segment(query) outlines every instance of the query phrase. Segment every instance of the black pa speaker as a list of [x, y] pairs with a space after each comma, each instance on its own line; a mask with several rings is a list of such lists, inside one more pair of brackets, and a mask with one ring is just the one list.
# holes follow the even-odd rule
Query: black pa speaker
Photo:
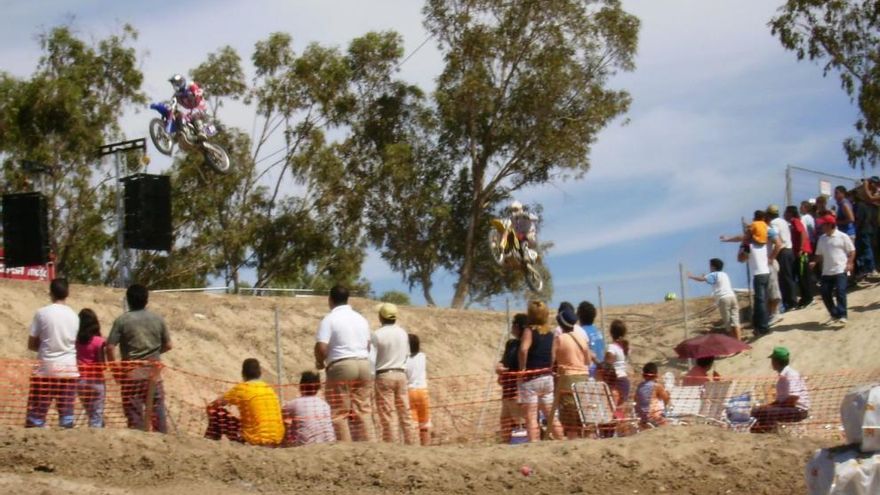
[[123, 245], [127, 248], [170, 251], [172, 244], [170, 177], [165, 175], [135, 174], [122, 179], [124, 187], [124, 206], [125, 216]]
[[49, 245], [47, 205], [45, 197], [41, 193], [32, 192], [30, 193], [7, 194], [2, 197], [3, 217], [3, 234], [4, 262], [6, 267], [15, 267], [46, 264], [49, 260], [50, 245]]

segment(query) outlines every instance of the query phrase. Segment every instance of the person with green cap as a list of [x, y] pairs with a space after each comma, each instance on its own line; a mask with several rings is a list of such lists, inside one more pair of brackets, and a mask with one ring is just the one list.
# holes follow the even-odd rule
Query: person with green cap
[[756, 421], [751, 429], [752, 433], [774, 432], [778, 423], [791, 423], [803, 421], [809, 416], [810, 401], [805, 382], [799, 373], [790, 366], [790, 352], [786, 347], [776, 346], [770, 356], [772, 368], [779, 374], [776, 386], [776, 396], [773, 402], [753, 409], [751, 415]]

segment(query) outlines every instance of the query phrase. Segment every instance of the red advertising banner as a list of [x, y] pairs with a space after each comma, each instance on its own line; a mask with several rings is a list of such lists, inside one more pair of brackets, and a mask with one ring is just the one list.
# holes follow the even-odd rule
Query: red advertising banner
[[6, 267], [4, 261], [4, 253], [2, 248], [0, 248], [0, 278], [24, 280], [49, 281], [54, 278], [55, 274], [54, 263], [51, 261], [44, 265], [38, 265], [19, 267]]

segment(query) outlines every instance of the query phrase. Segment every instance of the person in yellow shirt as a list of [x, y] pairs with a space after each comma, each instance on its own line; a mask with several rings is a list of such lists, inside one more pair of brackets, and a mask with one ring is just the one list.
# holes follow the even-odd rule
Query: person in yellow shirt
[[[275, 446], [281, 443], [285, 430], [279, 399], [273, 388], [260, 379], [261, 371], [259, 360], [252, 358], [243, 361], [242, 374], [244, 382], [238, 384], [208, 406], [209, 424], [205, 436], [211, 439], [218, 440], [225, 435], [231, 440], [262, 446]], [[239, 409], [240, 418], [236, 418], [224, 406], [234, 405]]]

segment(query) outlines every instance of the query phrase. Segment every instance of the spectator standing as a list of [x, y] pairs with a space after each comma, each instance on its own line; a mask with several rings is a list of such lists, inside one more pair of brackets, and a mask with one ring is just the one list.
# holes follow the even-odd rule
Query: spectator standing
[[[242, 369], [243, 382], [236, 385], [208, 406], [209, 425], [205, 437], [218, 440], [224, 435], [232, 440], [260, 446], [278, 446], [284, 438], [284, 424], [279, 400], [273, 388], [261, 380], [261, 369], [259, 361], [253, 358], [243, 360]], [[234, 418], [223, 406], [232, 405], [238, 409], [241, 418]]]
[[[752, 313], [753, 328], [756, 336], [760, 336], [769, 333], [769, 304], [770, 262], [768, 251], [769, 232], [764, 221], [765, 215], [763, 211], [759, 210], [754, 212], [754, 220], [746, 234], [737, 236], [721, 236], [721, 242], [743, 242], [745, 246], [741, 246], [741, 252], [745, 251], [750, 272], [752, 276], [753, 296]], [[763, 230], [764, 243], [754, 242], [756, 232], [761, 233]], [[778, 240], [775, 240], [773, 246], [775, 247]]]
[[756, 421], [750, 431], [754, 433], [764, 433], [774, 431], [778, 422], [798, 422], [806, 419], [809, 415], [810, 402], [805, 382], [797, 371], [790, 367], [790, 353], [786, 347], [774, 347], [770, 356], [772, 368], [779, 374], [776, 386], [776, 393], [775, 400], [766, 405], [757, 407], [752, 410], [751, 415]]
[[35, 313], [29, 332], [28, 349], [38, 353], [39, 364], [30, 379], [26, 418], [26, 427], [44, 427], [47, 413], [53, 402], [57, 408], [60, 426], [64, 428], [73, 428], [75, 420], [74, 411], [76, 396], [78, 374], [75, 345], [79, 324], [77, 314], [65, 303], [70, 291], [66, 278], [56, 278], [51, 281], [49, 286], [50, 304], [41, 308]]
[[698, 276], [688, 273], [687, 276], [692, 280], [705, 282], [712, 286], [712, 294], [720, 314], [725, 331], [730, 331], [733, 337], [739, 340], [742, 338], [739, 317], [739, 310], [737, 298], [730, 281], [729, 277], [723, 270], [724, 265], [723, 261], [717, 258], [714, 258], [709, 261], [710, 273]]
[[103, 416], [106, 391], [104, 376], [104, 369], [107, 361], [105, 339], [101, 336], [99, 319], [93, 310], [86, 308], [79, 312], [79, 328], [77, 336], [76, 347], [77, 364], [80, 377], [78, 384], [78, 394], [88, 417], [89, 427], [100, 428], [104, 426]]
[[802, 308], [812, 303], [814, 282], [812, 271], [809, 266], [813, 253], [813, 249], [808, 230], [802, 221], [798, 213], [798, 209], [793, 206], [788, 206], [784, 214], [785, 218], [789, 223], [791, 231], [792, 247], [795, 260], [795, 274], [799, 287], [800, 298], [796, 308]]
[[621, 397], [626, 401], [629, 397], [631, 384], [629, 378], [627, 360], [629, 353], [629, 343], [626, 338], [627, 330], [625, 323], [622, 320], [616, 319], [611, 322], [610, 331], [612, 341], [604, 358], [605, 362], [611, 364], [614, 368], [616, 376], [616, 385]]
[[[126, 289], [126, 298], [129, 311], [118, 317], [114, 322], [106, 343], [108, 361], [114, 361], [116, 346], [120, 348], [123, 365], [112, 368], [117, 381], [121, 381], [122, 406], [130, 429], [146, 429], [145, 417], [147, 403], [152, 399], [151, 426], [154, 431], [167, 433], [167, 424], [163, 386], [160, 376], [160, 356], [172, 349], [170, 334], [162, 317], [147, 309], [149, 293], [145, 285], [135, 284]], [[151, 388], [153, 392], [152, 398], [148, 398]]]
[[290, 427], [287, 433], [288, 444], [295, 446], [323, 443], [331, 443], [336, 441], [335, 434], [331, 418], [331, 410], [326, 401], [317, 395], [321, 387], [319, 374], [312, 371], [302, 372], [299, 384], [300, 397], [288, 401], [283, 405], [282, 410], [284, 416], [290, 418]]
[[779, 239], [781, 243], [781, 247], [776, 254], [775, 258], [779, 266], [778, 281], [780, 287], [782, 298], [782, 302], [786, 310], [794, 309], [797, 305], [797, 294], [795, 274], [795, 259], [793, 251], [793, 245], [789, 222], [785, 219], [779, 217], [779, 207], [776, 205], [769, 205], [767, 209], [767, 215], [770, 220], [769, 225], [776, 230]]
[[551, 368], [552, 363], [554, 334], [548, 322], [549, 312], [547, 305], [540, 301], [531, 301], [527, 309], [528, 326], [524, 329], [519, 350], [518, 368], [521, 372], [519, 380], [519, 391], [520, 403], [524, 406], [529, 442], [540, 441], [539, 410], [543, 413], [545, 419], [555, 438], [562, 438], [561, 426], [553, 413], [554, 389], [554, 381]]
[[834, 196], [837, 208], [836, 223], [837, 229], [847, 235], [852, 239], [854, 238], [856, 233], [855, 228], [855, 216], [852, 203], [848, 197], [847, 190], [845, 186], [840, 185], [835, 187]]
[[815, 234], [816, 227], [814, 217], [814, 205], [809, 201], [802, 201], [800, 205], [800, 220], [806, 229], [808, 237], [811, 242], [816, 239]]
[[418, 424], [420, 443], [424, 446], [430, 445], [431, 437], [430, 432], [431, 424], [426, 361], [426, 355], [420, 351], [420, 340], [417, 334], [408, 334], [410, 355], [406, 365], [406, 373], [408, 381], [408, 390], [411, 413], [414, 421]]
[[587, 301], [582, 301], [578, 306], [577, 313], [579, 324], [586, 334], [591, 353], [590, 375], [595, 377], [598, 358], [605, 357], [606, 345], [603, 333], [594, 324], [597, 313], [595, 306], [591, 303]]
[[522, 312], [514, 315], [511, 323], [510, 336], [506, 343], [500, 360], [496, 365], [496, 374], [498, 374], [498, 381], [502, 388], [502, 399], [500, 417], [501, 440], [505, 443], [510, 442], [513, 429], [522, 425], [524, 421], [524, 417], [518, 396], [516, 372], [519, 368], [519, 352], [522, 333], [527, 326], [528, 316]]
[[372, 344], [376, 350], [376, 374], [375, 385], [376, 401], [383, 442], [396, 442], [396, 429], [392, 424], [392, 417], [395, 412], [405, 443], [410, 446], [415, 443], [414, 432], [410, 410], [407, 386], [406, 365], [410, 352], [409, 340], [406, 331], [398, 325], [398, 307], [390, 303], [382, 303], [378, 309], [378, 315], [381, 327], [372, 334]]
[[773, 326], [779, 322], [781, 317], [781, 313], [782, 293], [780, 288], [779, 265], [776, 257], [782, 248], [782, 244], [776, 229], [771, 226], [768, 230], [768, 262], [770, 269], [770, 276], [768, 280], [768, 289], [767, 293], [769, 320], [769, 326]]
[[588, 368], [590, 361], [590, 353], [586, 339], [582, 332], [574, 331], [577, 324], [577, 318], [572, 308], [566, 308], [557, 314], [557, 322], [562, 330], [561, 334], [554, 337], [552, 353], [557, 375], [555, 404], [554, 411], [558, 408], [560, 421], [567, 438], [572, 439], [579, 437], [582, 430], [579, 413], [571, 389], [574, 384], [587, 381], [589, 377]]
[[847, 275], [854, 269], [855, 248], [850, 237], [836, 228], [836, 224], [830, 216], [825, 218], [822, 226], [824, 233], [818, 242], [814, 264], [821, 267], [821, 293], [823, 301], [832, 319], [829, 323], [847, 324]]
[[327, 395], [331, 408], [337, 441], [373, 441], [374, 437], [371, 408], [373, 384], [369, 360], [371, 335], [368, 322], [362, 315], [353, 310], [348, 303], [349, 290], [339, 284], [330, 289], [328, 300], [330, 311], [321, 321], [316, 337], [315, 354], [316, 366], [319, 370], [326, 368], [327, 380]]
[[876, 270], [878, 262], [878, 253], [880, 253], [880, 233], [877, 232], [880, 227], [880, 177], [873, 176], [863, 183], [863, 191], [867, 203], [873, 207], [874, 215], [874, 224], [875, 228], [874, 232], [872, 250], [875, 257], [875, 271], [870, 275], [874, 277], [880, 276]]
[[873, 248], [875, 233], [877, 228], [877, 207], [868, 198], [863, 187], [857, 190], [855, 207], [856, 229], [856, 236], [855, 240], [856, 254], [856, 274], [861, 278], [875, 275], [876, 271], [875, 258], [875, 254]]

